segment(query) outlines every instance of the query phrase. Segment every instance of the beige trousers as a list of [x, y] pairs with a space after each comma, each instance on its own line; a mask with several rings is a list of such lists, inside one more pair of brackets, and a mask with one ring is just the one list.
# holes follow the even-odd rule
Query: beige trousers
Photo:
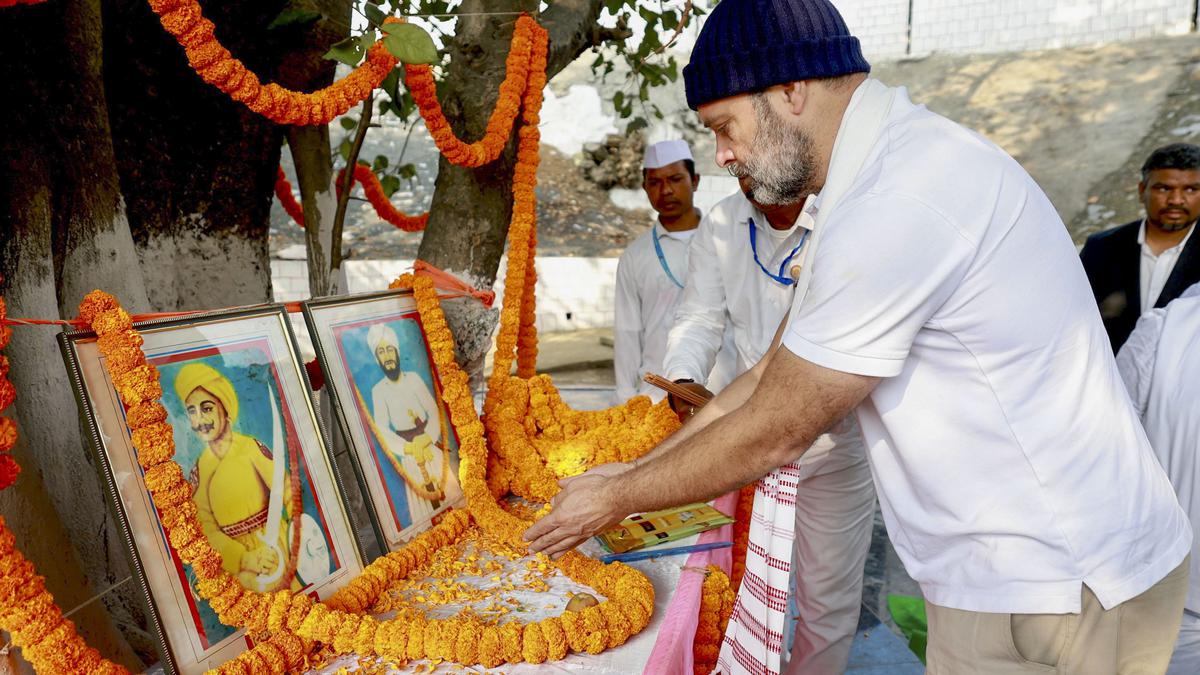
[[1183, 563], [1147, 591], [1109, 610], [1104, 610], [1095, 596], [1085, 585], [1082, 590], [1082, 611], [1078, 614], [1009, 614], [974, 612], [951, 609], [926, 603], [929, 627], [927, 675], [1022, 675], [1040, 673], [1057, 673], [1063, 675], [1162, 675], [1167, 669], [1178, 633], [1188, 585], [1188, 562], [1186, 558]]

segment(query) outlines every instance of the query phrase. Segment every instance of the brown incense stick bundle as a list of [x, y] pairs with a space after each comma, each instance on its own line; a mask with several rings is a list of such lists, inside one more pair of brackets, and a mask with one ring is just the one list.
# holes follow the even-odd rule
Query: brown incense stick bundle
[[682, 386], [653, 373], [648, 373], [642, 378], [645, 382], [661, 389], [681, 400], [691, 405], [699, 407], [707, 403], [710, 399], [694, 392]]

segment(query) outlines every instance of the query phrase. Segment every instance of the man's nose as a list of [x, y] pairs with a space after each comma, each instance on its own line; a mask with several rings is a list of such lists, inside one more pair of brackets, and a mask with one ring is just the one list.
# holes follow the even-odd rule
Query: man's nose
[[715, 160], [718, 166], [722, 168], [735, 161], [735, 156], [730, 144], [726, 141], [718, 137], [716, 144], [716, 156]]

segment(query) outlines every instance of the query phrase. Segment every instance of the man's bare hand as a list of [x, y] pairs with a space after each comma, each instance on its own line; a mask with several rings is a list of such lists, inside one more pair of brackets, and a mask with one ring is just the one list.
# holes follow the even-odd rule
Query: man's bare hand
[[522, 535], [529, 542], [531, 551], [544, 553], [555, 558], [576, 547], [591, 536], [612, 526], [628, 515], [618, 503], [616, 486], [620, 476], [603, 474], [616, 468], [610, 464], [599, 467], [579, 476], [560, 481], [562, 489], [553, 499], [551, 513], [539, 520]]
[[562, 479], [557, 481], [562, 489], [576, 481], [588, 478], [607, 477], [615, 476], [625, 472], [633, 468], [634, 463], [618, 462], [612, 462], [598, 465], [578, 475]]
[[[677, 415], [681, 422], [685, 422], [690, 417], [698, 410], [700, 406], [695, 406], [679, 398], [672, 394], [668, 394], [668, 402], [672, 409]], [[692, 382], [683, 382], [676, 385], [679, 386], [707, 401], [713, 398], [714, 394], [702, 385]]]

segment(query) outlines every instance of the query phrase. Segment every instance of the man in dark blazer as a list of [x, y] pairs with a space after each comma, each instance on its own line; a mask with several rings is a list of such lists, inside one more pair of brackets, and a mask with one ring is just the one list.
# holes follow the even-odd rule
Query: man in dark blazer
[[1162, 147], [1154, 151], [1144, 163], [1138, 193], [1145, 210], [1145, 218], [1090, 236], [1080, 254], [1115, 354], [1127, 339], [1138, 318], [1146, 310], [1164, 306], [1200, 279], [1200, 237], [1192, 237], [1200, 211], [1200, 146], [1179, 143]]

